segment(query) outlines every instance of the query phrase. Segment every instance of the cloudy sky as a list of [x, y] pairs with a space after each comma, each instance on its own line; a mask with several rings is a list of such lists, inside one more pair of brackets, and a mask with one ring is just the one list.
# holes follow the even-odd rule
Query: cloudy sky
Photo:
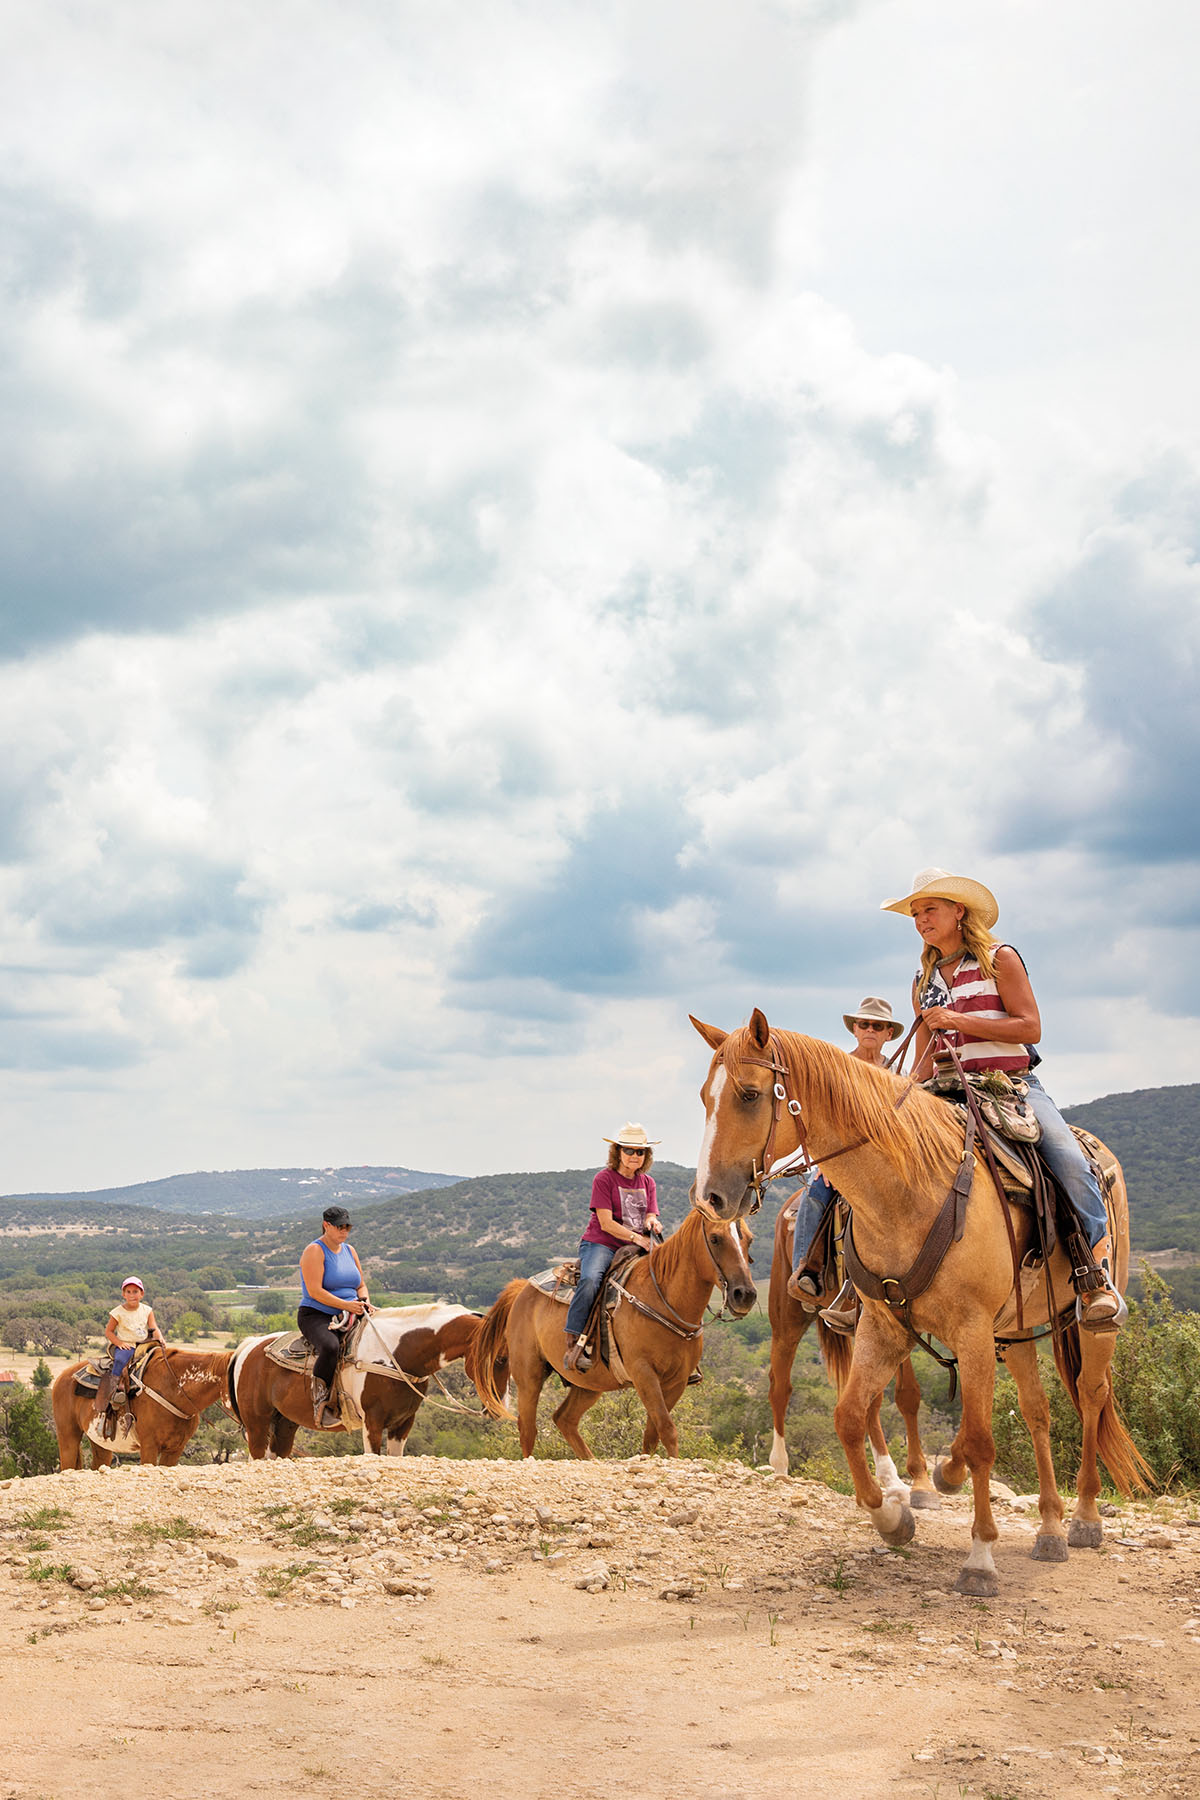
[[597, 1163], [601, 1135], [638, 1118], [677, 1160], [695, 1158], [706, 1055], [686, 1013], [733, 1025], [759, 1003], [777, 1023], [841, 1039], [840, 1014], [869, 991], [903, 1003], [916, 934], [877, 905], [934, 862], [987, 881], [1042, 1000], [1046, 1083], [1062, 1102], [1199, 1077], [1200, 401], [1195, 4], [1186, 0], [643, 0], [269, 0], [41, 4], [7, 11], [0, 93], [0, 923], [5, 1191], [110, 1185], [197, 1168], [394, 1161], [450, 1173]]

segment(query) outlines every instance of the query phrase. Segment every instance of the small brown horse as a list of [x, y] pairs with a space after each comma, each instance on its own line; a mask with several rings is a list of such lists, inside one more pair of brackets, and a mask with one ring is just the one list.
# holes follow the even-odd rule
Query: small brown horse
[[76, 1388], [75, 1376], [87, 1364], [81, 1360], [64, 1369], [55, 1379], [50, 1393], [62, 1471], [82, 1468], [81, 1449], [85, 1435], [91, 1444], [92, 1468], [112, 1465], [114, 1452], [137, 1449], [142, 1464], [177, 1465], [206, 1408], [224, 1398], [231, 1353], [198, 1353], [170, 1347], [154, 1349], [140, 1369], [143, 1388], [128, 1404], [136, 1425], [134, 1433], [107, 1443], [90, 1435], [96, 1393]]
[[718, 1282], [727, 1308], [734, 1317], [744, 1317], [757, 1297], [747, 1258], [752, 1234], [744, 1224], [715, 1224], [693, 1208], [677, 1230], [632, 1266], [625, 1285], [630, 1298], [619, 1301], [610, 1323], [617, 1358], [611, 1368], [596, 1360], [588, 1371], [564, 1371], [566, 1307], [523, 1278], [509, 1283], [484, 1319], [476, 1348], [475, 1385], [486, 1408], [495, 1417], [512, 1418], [496, 1377], [506, 1358], [517, 1387], [520, 1449], [524, 1458], [532, 1454], [536, 1437], [538, 1400], [547, 1377], [556, 1371], [568, 1385], [568, 1393], [553, 1415], [557, 1427], [578, 1458], [592, 1459], [578, 1422], [603, 1394], [633, 1386], [648, 1414], [642, 1448], [648, 1454], [661, 1442], [669, 1457], [678, 1455], [678, 1433], [670, 1416], [701, 1358], [703, 1313]]
[[[438, 1302], [402, 1308], [376, 1308], [368, 1319], [351, 1362], [343, 1363], [339, 1378], [342, 1391], [361, 1418], [364, 1437], [372, 1452], [382, 1454], [386, 1435], [388, 1452], [401, 1456], [432, 1375], [459, 1358], [469, 1357], [481, 1325], [480, 1316], [461, 1306]], [[252, 1459], [290, 1456], [299, 1427], [313, 1428], [313, 1405], [310, 1376], [303, 1368], [286, 1369], [267, 1357], [267, 1346], [292, 1332], [246, 1340], [236, 1350], [230, 1384], [235, 1414], [243, 1425]], [[343, 1431], [342, 1423], [321, 1428]]]
[[[788, 1476], [789, 1461], [785, 1435], [786, 1415], [792, 1392], [791, 1374], [799, 1342], [815, 1319], [822, 1358], [839, 1395], [850, 1372], [852, 1344], [792, 1298], [786, 1289], [792, 1265], [794, 1222], [786, 1205], [777, 1216], [769, 1288], [768, 1311], [771, 1327], [770, 1400], [773, 1422], [773, 1444], [768, 1462], [777, 1475]], [[928, 1470], [917, 1425], [921, 1393], [910, 1358], [905, 1356], [895, 1376], [895, 1402], [905, 1422], [909, 1503], [915, 1509], [938, 1510], [941, 1504]], [[882, 1487], [895, 1488], [900, 1482], [881, 1424], [881, 1395], [868, 1413], [867, 1431], [874, 1458], [876, 1479]]]
[[[895, 1279], [913, 1266], [945, 1202], [963, 1155], [963, 1116], [946, 1101], [817, 1040], [772, 1028], [756, 1008], [746, 1026], [730, 1032], [692, 1020], [714, 1053], [702, 1091], [707, 1120], [698, 1161], [696, 1201], [728, 1216], [750, 1206], [765, 1162], [794, 1152], [804, 1128], [808, 1152], [827, 1169], [836, 1159], [838, 1187], [852, 1205], [855, 1248], [866, 1270]], [[1037, 1560], [1064, 1561], [1069, 1548], [1101, 1545], [1099, 1456], [1121, 1492], [1149, 1485], [1151, 1473], [1116, 1412], [1111, 1373], [1115, 1332], [1083, 1332], [1071, 1318], [1053, 1333], [1058, 1372], [1083, 1424], [1077, 1503], [1067, 1534], [1051, 1456], [1048, 1404], [1040, 1379], [1032, 1328], [1039, 1324], [1033, 1292], [1024, 1296], [1024, 1327], [1011, 1324], [1014, 1269], [1004, 1212], [986, 1171], [976, 1164], [962, 1225], [926, 1288], [910, 1302], [911, 1325], [945, 1344], [958, 1360], [963, 1398], [961, 1427], [933, 1479], [941, 1492], [957, 1492], [971, 1475], [974, 1505], [971, 1552], [956, 1584], [959, 1592], [987, 1597], [999, 1591], [991, 1547], [998, 1535], [988, 1492], [995, 1453], [991, 1423], [997, 1343], [1015, 1381], [1038, 1463], [1040, 1526], [1032, 1553]], [[912, 1538], [916, 1523], [899, 1484], [885, 1492], [868, 1471], [864, 1445], [869, 1411], [911, 1347], [911, 1334], [883, 1301], [864, 1297], [849, 1374], [834, 1419], [858, 1499], [887, 1543], [902, 1544]], [[1097, 1143], [1106, 1175], [1116, 1286], [1125, 1288], [1129, 1251], [1127, 1198], [1118, 1162]], [[1018, 1206], [1011, 1217], [1018, 1263], [1034, 1245], [1031, 1215]], [[1055, 1315], [1072, 1300], [1065, 1260], [1059, 1252], [1051, 1261]]]

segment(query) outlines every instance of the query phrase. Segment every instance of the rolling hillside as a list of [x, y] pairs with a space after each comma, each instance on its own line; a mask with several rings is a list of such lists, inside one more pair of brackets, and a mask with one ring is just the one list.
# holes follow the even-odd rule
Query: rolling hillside
[[126, 1186], [75, 1193], [43, 1193], [9, 1196], [8, 1200], [43, 1205], [82, 1201], [95, 1206], [149, 1208], [195, 1216], [217, 1215], [257, 1220], [292, 1216], [302, 1211], [318, 1218], [324, 1207], [334, 1202], [357, 1207], [364, 1201], [448, 1185], [458, 1177], [390, 1165], [324, 1169], [305, 1168], [204, 1171]]

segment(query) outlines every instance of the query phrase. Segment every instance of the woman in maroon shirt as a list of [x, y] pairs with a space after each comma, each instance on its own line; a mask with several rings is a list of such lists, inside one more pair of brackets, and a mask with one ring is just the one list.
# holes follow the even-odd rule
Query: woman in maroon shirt
[[662, 1231], [657, 1209], [656, 1185], [649, 1173], [653, 1158], [651, 1143], [641, 1125], [630, 1122], [623, 1125], [616, 1139], [604, 1139], [611, 1146], [606, 1167], [597, 1173], [593, 1181], [589, 1222], [580, 1244], [580, 1278], [569, 1306], [565, 1326], [567, 1350], [563, 1365], [568, 1369], [587, 1370], [591, 1361], [579, 1342], [606, 1272], [619, 1246], [632, 1242], [648, 1250]]

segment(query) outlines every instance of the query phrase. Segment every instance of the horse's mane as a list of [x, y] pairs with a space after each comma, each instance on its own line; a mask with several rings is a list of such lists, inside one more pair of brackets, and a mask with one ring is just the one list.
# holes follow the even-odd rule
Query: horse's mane
[[[863, 1137], [897, 1166], [909, 1181], [940, 1181], [962, 1154], [962, 1128], [952, 1107], [916, 1085], [898, 1109], [897, 1102], [909, 1081], [848, 1055], [838, 1047], [785, 1029], [771, 1033], [788, 1073], [787, 1090], [806, 1110], [813, 1109], [838, 1142], [848, 1145]], [[765, 1072], [762, 1067], [763, 1053], [747, 1026], [729, 1032], [720, 1051], [730, 1078], [740, 1088], [762, 1086]]]
[[669, 1280], [684, 1257], [690, 1254], [690, 1239], [699, 1230], [703, 1229], [703, 1217], [696, 1208], [691, 1207], [677, 1228], [664, 1238], [654, 1249], [655, 1274]]

